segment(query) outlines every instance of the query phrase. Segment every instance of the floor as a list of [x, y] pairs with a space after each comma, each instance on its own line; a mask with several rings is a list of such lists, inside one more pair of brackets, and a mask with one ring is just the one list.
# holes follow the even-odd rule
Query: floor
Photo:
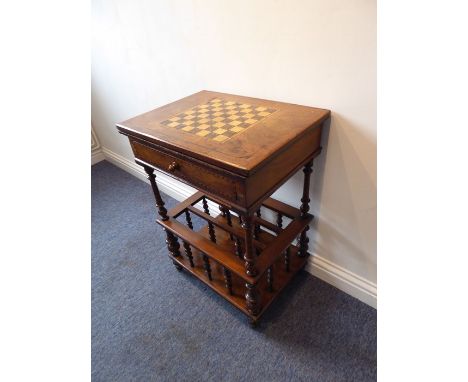
[[[164, 233], [155, 223], [156, 211], [150, 186], [104, 160], [92, 167], [92, 378], [93, 382], [144, 381], [358, 381], [376, 381], [376, 310], [303, 271], [298, 276], [266, 313], [259, 328], [251, 330], [244, 315], [186, 272], [177, 272], [167, 256]], [[163, 195], [169, 207], [177, 202]]]

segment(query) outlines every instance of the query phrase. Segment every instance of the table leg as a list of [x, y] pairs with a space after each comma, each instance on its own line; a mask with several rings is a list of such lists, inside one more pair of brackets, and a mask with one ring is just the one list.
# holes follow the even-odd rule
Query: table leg
[[246, 283], [245, 285], [247, 289], [245, 294], [247, 311], [254, 316], [256, 316], [260, 313], [260, 309], [259, 298], [257, 290], [257, 286], [252, 284]]
[[[301, 200], [302, 203], [300, 209], [302, 217], [307, 214], [310, 208], [309, 204], [310, 202], [309, 194], [310, 184], [310, 178], [312, 171], [313, 160], [305, 165], [303, 170], [304, 174], [304, 178], [303, 193]], [[302, 257], [306, 257], [307, 255], [309, 238], [307, 236], [307, 231], [309, 230], [309, 226], [306, 226], [304, 230], [302, 231], [299, 242], [300, 246], [300, 250], [298, 252], [298, 256]]]
[[244, 230], [245, 240], [245, 251], [244, 255], [246, 274], [250, 276], [256, 276], [257, 272], [255, 265], [255, 261], [253, 243], [253, 215], [250, 213], [248, 213], [242, 217], [242, 226]]
[[[167, 210], [160, 194], [156, 181], [156, 176], [154, 173], [154, 169], [148, 166], [144, 166], [145, 172], [147, 173], [147, 177], [150, 182], [156, 202], [157, 207], [159, 215], [163, 221], [168, 220]], [[169, 231], [165, 229], [166, 235], [166, 243], [168, 247], [169, 252], [175, 257], [181, 256], [180, 251], [180, 244], [179, 244], [176, 236]], [[182, 268], [178, 263], [174, 261], [174, 264], [177, 270], [181, 270]]]

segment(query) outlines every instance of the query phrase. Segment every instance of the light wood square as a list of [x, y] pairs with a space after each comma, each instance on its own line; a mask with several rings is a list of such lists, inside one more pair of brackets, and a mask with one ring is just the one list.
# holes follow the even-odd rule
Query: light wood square
[[227, 140], [229, 137], [223, 135], [219, 135], [214, 138], [212, 139], [219, 142], [221, 142]]
[[245, 130], [244, 128], [240, 127], [234, 127], [229, 130], [232, 132], [233, 132], [237, 133]]
[[257, 120], [255, 119], [249, 119], [245, 121], [245, 123], [252, 124], [257, 122]]

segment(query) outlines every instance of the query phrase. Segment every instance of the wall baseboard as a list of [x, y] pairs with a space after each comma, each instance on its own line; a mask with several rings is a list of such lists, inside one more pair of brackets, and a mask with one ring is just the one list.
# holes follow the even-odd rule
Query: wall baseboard
[[100, 149], [93, 152], [92, 151], [91, 158], [91, 165], [93, 165], [103, 160], [105, 160], [105, 156], [102, 150], [103, 149]]
[[376, 284], [316, 254], [312, 254], [307, 266], [306, 269], [309, 273], [334, 286], [344, 292], [377, 309], [377, 288]]
[[[377, 285], [350, 271], [322, 257], [313, 254], [310, 259], [308, 264], [305, 269], [313, 275], [346, 293], [375, 308], [377, 307]], [[179, 201], [183, 200], [192, 195], [196, 190], [158, 171], [157, 177], [159, 186], [162, 192]], [[149, 184], [149, 182], [142, 167], [122, 156], [102, 146], [103, 156], [112, 163]], [[216, 205], [210, 203], [210, 211], [218, 211]]]

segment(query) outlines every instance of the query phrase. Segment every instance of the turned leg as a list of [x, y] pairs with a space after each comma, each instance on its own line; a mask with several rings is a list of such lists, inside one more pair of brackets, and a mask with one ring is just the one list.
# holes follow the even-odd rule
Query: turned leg
[[[244, 228], [245, 238], [245, 250], [244, 255], [245, 267], [247, 275], [251, 276], [255, 276], [257, 274], [257, 270], [255, 267], [255, 261], [253, 243], [253, 214], [248, 213], [242, 217], [242, 227]], [[246, 283], [246, 292], [245, 296], [246, 302], [246, 307], [250, 314], [254, 316], [259, 315], [260, 309], [259, 298], [256, 285], [248, 283]]]
[[309, 230], [309, 226], [306, 226], [304, 230], [302, 231], [300, 239], [300, 248], [297, 254], [300, 257], [306, 257], [307, 255], [309, 239], [307, 236], [307, 231]]
[[154, 173], [154, 169], [150, 167], [146, 166], [144, 166], [145, 171], [147, 174], [147, 178], [150, 182], [156, 201], [156, 206], [157, 204], [159, 214], [162, 220], [165, 221], [169, 219], [168, 215], [167, 214], [167, 209], [163, 206], [165, 205], [164, 201], [163, 201], [156, 183], [156, 176]]
[[[156, 202], [158, 212], [160, 216], [163, 221], [167, 221], [169, 218], [167, 214], [167, 210], [164, 206], [165, 204], [160, 194], [156, 181], [156, 176], [154, 173], [154, 169], [148, 166], [144, 166], [145, 172], [147, 173], [147, 177], [150, 182]], [[180, 246], [177, 240], [177, 237], [169, 231], [165, 229], [166, 235], [166, 243], [168, 247], [169, 252], [175, 257], [180, 257]], [[173, 261], [174, 264], [179, 271], [183, 268], [177, 262]]]
[[[308, 212], [310, 208], [309, 205], [310, 200], [309, 195], [310, 182], [310, 178], [312, 171], [312, 166], [313, 162], [311, 161], [305, 165], [303, 170], [304, 174], [304, 178], [303, 193], [301, 200], [302, 203], [300, 208], [301, 216], [305, 216]], [[299, 241], [300, 249], [298, 252], [298, 256], [302, 257], [306, 257], [308, 255], [307, 250], [308, 252], [308, 244], [309, 240], [307, 236], [307, 231], [309, 230], [309, 226], [306, 226], [302, 232]]]
[[257, 286], [252, 284], [247, 283], [245, 284], [246, 288], [246, 292], [245, 296], [246, 300], [246, 305], [248, 312], [254, 316], [256, 316], [260, 313], [260, 309], [259, 298], [257, 290]]
[[[259, 236], [261, 229], [261, 228], [259, 224], [256, 224], [254, 228], [254, 238], [257, 240], [259, 240]], [[261, 218], [261, 212], [260, 207], [256, 212], [256, 216], [259, 218]], [[255, 248], [255, 252], [258, 257], [260, 254], [261, 253], [259, 248]]]
[[[254, 233], [254, 238], [258, 240], [260, 231], [260, 226], [259, 224], [255, 224]], [[261, 212], [259, 208], [256, 213], [256, 216], [259, 218], [261, 218]]]
[[253, 243], [253, 227], [252, 223], [253, 219], [253, 215], [249, 213], [242, 217], [242, 227], [244, 228], [245, 240], [245, 251], [244, 255], [245, 267], [247, 275], [252, 276], [256, 276], [257, 272], [255, 265], [255, 261]]
[[169, 252], [175, 257], [177, 257], [181, 256], [180, 251], [180, 244], [179, 244], [176, 236], [171, 232], [167, 230], [166, 231], [166, 243], [168, 247]]

